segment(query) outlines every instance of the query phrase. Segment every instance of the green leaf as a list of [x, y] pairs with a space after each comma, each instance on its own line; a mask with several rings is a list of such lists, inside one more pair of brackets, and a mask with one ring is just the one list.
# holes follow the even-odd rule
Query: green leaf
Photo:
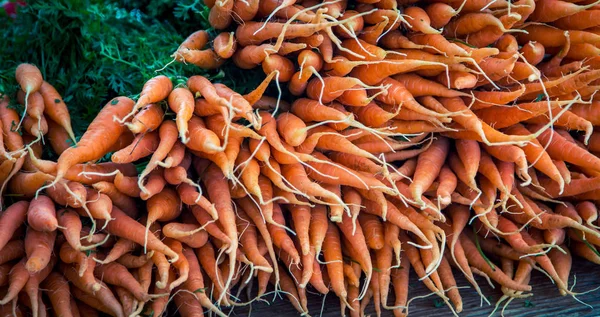
[[486, 256], [481, 248], [479, 241], [478, 234], [477, 234], [474, 229], [474, 234], [476, 247], [478, 251], [485, 261], [492, 269], [494, 272], [496, 269], [495, 265], [491, 262], [489, 258]]
[[536, 102], [542, 101], [545, 96], [545, 94], [541, 93], [536, 97], [537, 98], [533, 101]]
[[535, 307], [534, 303], [533, 302], [529, 300], [525, 300], [523, 304], [524, 307], [528, 308]]
[[196, 289], [193, 293], [204, 293], [207, 288], [206, 287], [204, 288], [200, 288]]
[[589, 243], [586, 239], [582, 239], [582, 240], [589, 249], [593, 251], [596, 255], [596, 256], [600, 257], [600, 253], [596, 248], [596, 247]]

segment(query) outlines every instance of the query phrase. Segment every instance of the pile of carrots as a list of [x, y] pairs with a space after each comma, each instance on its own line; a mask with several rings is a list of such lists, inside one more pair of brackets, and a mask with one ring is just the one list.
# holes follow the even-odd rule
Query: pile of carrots
[[[356, 1], [349, 9], [347, 1], [206, 0], [211, 25], [222, 32], [213, 41], [203, 29], [190, 35], [173, 54], [174, 60], [214, 69], [231, 59], [240, 69], [262, 67], [267, 78], [246, 95], [197, 75], [176, 86], [162, 74], [147, 81], [136, 100], [119, 96], [107, 102], [79, 140], [74, 138], [67, 104], [34, 64], [20, 64], [15, 75], [21, 89], [14, 101], [3, 95], [0, 101], [0, 169], [4, 209], [0, 214], [0, 315], [96, 316], [100, 312], [115, 316], [166, 315], [169, 307], [183, 316], [202, 316], [205, 309], [219, 316], [238, 306], [246, 306], [273, 293], [284, 294], [301, 315], [319, 314], [308, 310], [307, 291], [338, 296], [342, 313], [361, 317], [371, 301], [378, 315], [386, 309], [401, 317], [409, 313], [408, 280], [412, 273], [456, 315], [463, 309], [455, 274], [463, 275], [485, 302], [476, 275], [498, 284], [503, 294], [494, 309], [533, 294], [529, 282], [533, 270], [544, 272], [558, 288], [558, 293], [578, 298], [569, 281], [573, 254], [600, 265], [600, 230], [597, 205], [600, 201], [600, 122], [600, 102], [594, 94], [600, 85], [600, 7], [597, 1], [524, 0]], [[296, 96], [290, 103], [264, 93], [271, 84]], [[8, 105], [16, 100], [24, 112]]]

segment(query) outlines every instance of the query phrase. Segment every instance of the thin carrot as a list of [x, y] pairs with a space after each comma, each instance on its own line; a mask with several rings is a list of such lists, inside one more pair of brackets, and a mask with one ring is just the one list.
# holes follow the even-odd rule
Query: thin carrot
[[50, 262], [53, 249], [56, 237], [56, 231], [46, 232], [40, 232], [30, 228], [27, 231], [25, 238], [25, 249], [27, 256], [27, 261], [25, 265], [28, 272], [32, 273], [37, 273], [44, 269]]
[[27, 213], [27, 221], [30, 226], [34, 229], [38, 231], [53, 231], [57, 229], [58, 223], [56, 217], [56, 211], [54, 207], [54, 202], [47, 196], [40, 195], [35, 199], [30, 202], [29, 207]]

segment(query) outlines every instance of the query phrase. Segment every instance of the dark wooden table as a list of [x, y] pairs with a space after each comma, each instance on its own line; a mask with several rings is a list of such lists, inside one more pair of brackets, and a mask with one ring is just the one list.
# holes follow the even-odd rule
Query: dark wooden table
[[[585, 306], [569, 296], [560, 296], [556, 288], [548, 278], [539, 272], [534, 271], [531, 283], [534, 295], [526, 299], [516, 299], [505, 309], [504, 316], [523, 316], [600, 316], [600, 290], [578, 296], [579, 299], [596, 309]], [[480, 307], [480, 299], [472, 288], [459, 290], [462, 296], [464, 308], [460, 316], [489, 316], [493, 310], [493, 306], [502, 294], [499, 288], [493, 290], [482, 277], [477, 280], [484, 293], [493, 305]], [[297, 316], [299, 315], [284, 295], [284, 299], [279, 299], [269, 305], [262, 302], [255, 302], [251, 307], [237, 308], [231, 312], [230, 316], [253, 316], [262, 317]], [[584, 292], [600, 286], [600, 267], [595, 264], [578, 259], [574, 259], [573, 267], [569, 286], [573, 285], [574, 277], [578, 277], [574, 292]], [[439, 303], [434, 295], [427, 298], [414, 300], [409, 307], [410, 316], [452, 316], [448, 307]], [[332, 293], [325, 298], [324, 305], [322, 296], [308, 294], [310, 316], [340, 316], [340, 310], [339, 299]], [[424, 286], [417, 279], [413, 271], [411, 273], [409, 298], [419, 295], [424, 295], [428, 293]], [[468, 285], [465, 279], [456, 275], [459, 287]], [[373, 304], [367, 308], [367, 313], [375, 316]], [[383, 310], [382, 316], [393, 316], [392, 312]], [[274, 296], [270, 295], [267, 300], [272, 301]], [[493, 316], [500, 316], [499, 309]], [[389, 302], [393, 303], [393, 298], [389, 298]]]

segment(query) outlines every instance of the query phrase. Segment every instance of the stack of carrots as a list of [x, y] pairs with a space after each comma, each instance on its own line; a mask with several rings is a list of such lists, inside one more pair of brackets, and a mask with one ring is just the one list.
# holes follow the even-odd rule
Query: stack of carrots
[[[205, 30], [192, 33], [173, 54], [174, 60], [217, 69], [229, 59], [243, 70], [261, 66], [267, 77], [245, 96], [198, 75], [175, 87], [169, 78], [159, 75], [146, 82], [136, 101], [123, 96], [109, 100], [78, 141], [73, 134], [67, 105], [34, 65], [20, 64], [15, 73], [21, 89], [15, 99], [26, 109], [19, 114], [4, 95], [0, 101], [2, 198], [5, 207], [0, 216], [0, 315], [69, 316], [108, 314], [114, 316], [165, 315], [169, 306], [183, 316], [201, 316], [206, 309], [220, 316], [234, 307], [248, 305], [272, 292], [284, 294], [300, 314], [319, 313], [308, 311], [307, 290], [339, 297], [342, 315], [361, 316], [371, 301], [377, 314], [390, 309], [396, 317], [408, 314], [410, 274], [414, 274], [457, 315], [463, 306], [455, 275], [463, 275], [486, 303], [475, 275], [500, 284], [503, 295], [495, 306], [533, 295], [529, 282], [533, 269], [546, 273], [562, 295], [577, 296], [569, 284], [572, 255], [600, 264], [600, 236], [597, 205], [600, 199], [600, 109], [595, 93], [600, 84], [600, 8], [595, 1], [526, 0], [370, 1], [327, 1], [226, 0], [209, 2], [211, 24], [222, 32], [212, 41]], [[287, 103], [278, 96], [263, 95], [272, 81], [279, 90], [286, 89], [296, 98]], [[110, 162], [95, 163], [110, 153]], [[250, 293], [256, 281], [259, 293]], [[58, 160], [47, 160], [50, 151]]]

